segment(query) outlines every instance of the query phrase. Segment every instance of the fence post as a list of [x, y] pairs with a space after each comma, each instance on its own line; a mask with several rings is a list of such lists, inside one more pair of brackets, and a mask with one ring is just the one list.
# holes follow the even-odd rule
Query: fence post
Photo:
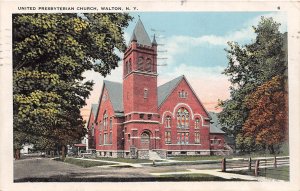
[[274, 160], [274, 168], [277, 168], [277, 160], [275, 155]]
[[249, 163], [248, 170], [251, 171], [251, 166], [252, 160], [250, 156], [249, 159]]
[[258, 176], [259, 172], [259, 166], [260, 160], [257, 160], [255, 164], [255, 176]]
[[222, 161], [221, 165], [222, 169], [222, 172], [226, 172], [226, 158], [223, 158]]

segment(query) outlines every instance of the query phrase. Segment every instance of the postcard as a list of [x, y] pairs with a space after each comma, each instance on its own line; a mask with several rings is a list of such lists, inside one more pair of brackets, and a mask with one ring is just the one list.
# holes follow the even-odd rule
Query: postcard
[[75, 190], [224, 190], [299, 190], [299, 113], [299, 54], [300, 48], [299, 1], [261, 1], [257, 2], [231, 1], [154, 1], [121, 1], [109, 2], [87, 1], [58, 2], [52, 1], [1, 1], [1, 37], [0, 68], [1, 89], [0, 97], [2, 122], [1, 135], [1, 190]]

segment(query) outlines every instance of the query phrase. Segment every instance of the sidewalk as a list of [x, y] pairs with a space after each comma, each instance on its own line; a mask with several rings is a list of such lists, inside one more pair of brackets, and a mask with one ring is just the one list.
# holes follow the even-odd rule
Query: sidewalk
[[176, 172], [158, 173], [149, 173], [152, 175], [158, 176], [162, 175], [166, 175], [185, 174], [206, 174], [220, 177], [226, 179], [241, 179], [250, 181], [269, 182], [285, 182], [281, 180], [280, 180], [263, 177], [259, 177], [244, 175], [229, 173], [223, 172], [219, 172], [221, 171], [217, 169], [209, 170], [202, 170], [190, 169], [186, 169], [190, 171], [184, 172]]

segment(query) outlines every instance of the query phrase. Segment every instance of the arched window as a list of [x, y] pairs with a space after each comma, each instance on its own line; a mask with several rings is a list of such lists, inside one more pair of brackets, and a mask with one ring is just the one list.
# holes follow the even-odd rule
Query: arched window
[[94, 123], [92, 123], [91, 130], [91, 136], [94, 136]]
[[128, 66], [127, 64], [128, 67], [127, 69], [128, 71], [129, 74], [132, 70], [132, 68], [131, 59], [129, 59]]
[[143, 70], [144, 69], [144, 65], [143, 67], [144, 64], [143, 64], [144, 60], [142, 56], [141, 55], [138, 59], [138, 64], [137, 62], [138, 66], [138, 70]]
[[126, 62], [124, 68], [124, 74], [126, 75], [128, 72], [128, 62]]
[[197, 118], [195, 120], [195, 129], [199, 129], [200, 127], [200, 120], [201, 119]]
[[147, 58], [145, 68], [146, 71], [151, 72], [152, 70], [152, 62], [150, 58]]
[[171, 128], [171, 116], [167, 116], [165, 120], [165, 127], [167, 128]]
[[108, 117], [106, 112], [105, 110], [103, 117], [103, 123], [104, 129], [107, 129], [107, 119]]
[[109, 125], [111, 130], [112, 128], [112, 117], [110, 117], [110, 124]]
[[179, 109], [177, 113], [177, 127], [180, 128], [188, 128], [189, 126], [189, 114], [188, 110], [182, 107], [182, 108]]

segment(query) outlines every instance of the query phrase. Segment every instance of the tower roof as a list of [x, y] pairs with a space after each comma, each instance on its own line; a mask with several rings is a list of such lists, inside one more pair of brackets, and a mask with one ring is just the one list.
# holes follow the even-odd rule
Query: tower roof
[[134, 40], [136, 40], [138, 44], [150, 46], [152, 45], [151, 41], [146, 31], [142, 22], [139, 17], [130, 39], [129, 44]]

